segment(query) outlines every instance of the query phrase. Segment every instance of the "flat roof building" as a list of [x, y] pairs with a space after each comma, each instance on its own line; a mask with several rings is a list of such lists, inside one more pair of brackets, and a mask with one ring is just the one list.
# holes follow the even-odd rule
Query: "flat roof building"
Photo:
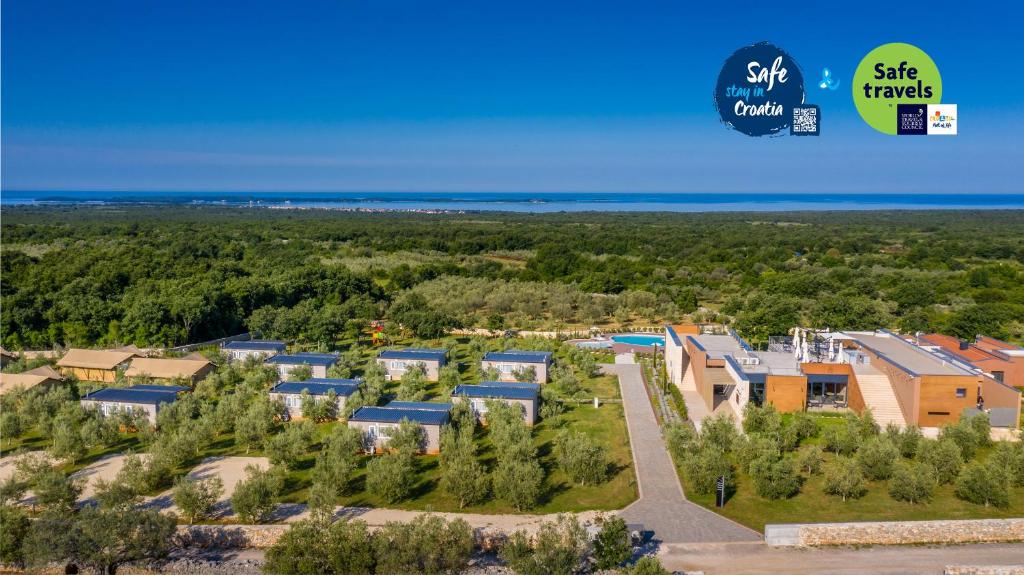
[[337, 363], [339, 358], [338, 354], [326, 353], [297, 353], [293, 354], [279, 354], [268, 358], [265, 363], [269, 365], [274, 365], [278, 370], [281, 377], [285, 379], [294, 368], [305, 365], [309, 366], [311, 371], [311, 377], [318, 378], [326, 378], [328, 369]]
[[337, 413], [343, 413], [348, 398], [358, 390], [362, 382], [357, 379], [329, 378], [312, 378], [304, 381], [283, 381], [275, 385], [269, 392], [271, 400], [281, 399], [284, 404], [290, 418], [299, 419], [303, 418], [302, 409], [302, 395], [304, 391], [314, 398], [321, 399], [327, 397], [332, 391], [335, 395]]
[[534, 383], [547, 383], [552, 356], [552, 352], [536, 351], [509, 350], [502, 352], [489, 352], [485, 354], [481, 362], [481, 370], [487, 370], [492, 368], [497, 370], [499, 380], [512, 382], [520, 379], [516, 376], [530, 369], [534, 370], [535, 376]]
[[392, 402], [382, 407], [372, 406], [359, 407], [348, 419], [348, 426], [358, 429], [364, 434], [364, 444], [369, 451], [375, 451], [386, 448], [394, 431], [404, 419], [421, 426], [424, 432], [420, 451], [430, 454], [438, 454], [440, 447], [440, 435], [442, 426], [448, 423], [452, 403], [414, 402]]
[[376, 361], [385, 368], [386, 380], [396, 380], [401, 378], [404, 373], [414, 366], [419, 365], [423, 367], [428, 381], [438, 381], [440, 368], [447, 363], [447, 350], [443, 349], [421, 348], [406, 348], [399, 350], [384, 350], [379, 353]]
[[286, 346], [285, 342], [268, 340], [250, 340], [246, 341], [232, 341], [221, 346], [231, 361], [243, 361], [250, 357], [258, 357], [265, 358], [286, 352]]
[[501, 401], [508, 404], [520, 406], [524, 420], [527, 425], [534, 425], [537, 419], [538, 411], [540, 385], [527, 383], [489, 382], [483, 382], [478, 385], [459, 385], [454, 388], [451, 395], [453, 402], [468, 401], [471, 408], [478, 418], [486, 421], [487, 401]]
[[189, 391], [189, 387], [166, 385], [151, 385], [145, 384], [132, 386], [125, 388], [105, 388], [90, 393], [82, 397], [80, 402], [83, 407], [97, 409], [107, 416], [122, 410], [144, 413], [151, 424], [156, 424], [157, 415], [162, 406], [176, 401], [180, 393]]

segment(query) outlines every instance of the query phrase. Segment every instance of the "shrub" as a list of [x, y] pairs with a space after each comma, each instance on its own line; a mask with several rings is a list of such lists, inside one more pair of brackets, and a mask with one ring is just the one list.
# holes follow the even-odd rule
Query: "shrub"
[[949, 438], [942, 440], [923, 439], [919, 442], [917, 458], [920, 462], [930, 465], [935, 469], [938, 484], [949, 484], [954, 482], [959, 474], [963, 463], [959, 446]]
[[714, 445], [723, 451], [727, 452], [731, 451], [733, 445], [738, 436], [738, 433], [733, 419], [729, 416], [723, 413], [703, 420], [700, 436], [702, 441], [706, 444]]
[[794, 495], [800, 490], [800, 478], [789, 459], [779, 459], [766, 455], [753, 461], [750, 466], [750, 472], [757, 494], [766, 499], [785, 499]]
[[267, 441], [266, 450], [270, 462], [275, 465], [282, 465], [287, 469], [294, 469], [300, 459], [308, 452], [310, 445], [316, 440], [316, 429], [313, 423], [308, 420], [300, 423], [287, 424], [283, 431], [273, 436]]
[[1015, 486], [1024, 486], [1024, 443], [1018, 442], [998, 441], [990, 457], [989, 461], [998, 468], [1005, 470], [1009, 483]]
[[441, 478], [440, 483], [442, 490], [458, 500], [460, 508], [483, 501], [489, 489], [490, 479], [481, 463], [477, 459], [472, 427], [456, 429], [447, 425], [442, 432], [440, 458]]
[[215, 505], [223, 492], [223, 482], [218, 475], [208, 479], [202, 480], [190, 479], [186, 477], [181, 478], [176, 482], [173, 492], [174, 503], [185, 516], [190, 523], [195, 523], [196, 519], [211, 517]]
[[602, 519], [601, 528], [594, 541], [594, 554], [596, 561], [596, 569], [601, 570], [613, 569], [618, 567], [632, 556], [632, 547], [629, 533], [625, 520], [617, 516]]
[[0, 565], [19, 566], [23, 564], [23, 557], [22, 545], [30, 526], [30, 522], [26, 513], [20, 508], [4, 504], [0, 506], [0, 556]]
[[276, 499], [283, 485], [282, 473], [276, 468], [263, 470], [253, 465], [247, 465], [245, 469], [246, 477], [237, 484], [231, 499], [232, 508], [242, 521], [246, 523], [260, 523], [270, 516], [276, 505]]
[[750, 466], [752, 462], [763, 456], [767, 456], [773, 459], [777, 459], [781, 457], [781, 451], [776, 439], [764, 436], [759, 434], [747, 435], [739, 437], [733, 446], [733, 453], [735, 462], [743, 472], [750, 473]]
[[534, 545], [530, 546], [530, 539], [523, 530], [515, 532], [498, 552], [500, 557], [517, 575], [572, 575], [581, 572], [588, 548], [587, 533], [575, 517], [570, 515], [560, 515], [555, 522], [546, 522], [541, 525], [534, 539]]
[[671, 573], [663, 567], [656, 557], [650, 556], [643, 556], [633, 566], [626, 571], [629, 575], [671, 575]]
[[743, 430], [749, 435], [757, 433], [772, 434], [778, 433], [782, 426], [782, 421], [780, 416], [772, 405], [758, 406], [752, 402], [748, 402], [744, 408]]
[[857, 450], [860, 444], [861, 438], [857, 427], [848, 423], [846, 425], [829, 427], [825, 431], [823, 435], [823, 440], [825, 445], [825, 449], [838, 455], [849, 456], [854, 454]]
[[500, 461], [494, 473], [494, 493], [500, 499], [513, 506], [518, 511], [534, 508], [540, 498], [544, 474], [543, 470], [538, 462], [534, 459], [524, 460], [513, 459], [508, 461]]
[[886, 428], [886, 437], [896, 446], [903, 458], [912, 458], [916, 455], [919, 443], [922, 438], [921, 429], [914, 425], [908, 426], [904, 429], [893, 423], [889, 423]]
[[949, 424], [942, 426], [940, 431], [939, 440], [951, 440], [959, 447], [963, 461], [969, 461], [973, 458], [976, 451], [980, 444], [978, 436], [968, 420], [964, 419], [960, 419], [956, 424]]
[[684, 460], [683, 469], [694, 492], [705, 495], [711, 494], [715, 492], [718, 478], [725, 476], [727, 488], [732, 486], [734, 481], [732, 466], [724, 452], [715, 447], [709, 446], [704, 447]]
[[1009, 491], [1005, 472], [990, 464], [972, 463], [963, 469], [956, 482], [955, 493], [958, 498], [977, 504], [986, 506], [1005, 507], [1009, 505]]
[[696, 447], [697, 441], [697, 435], [693, 428], [688, 424], [673, 423], [665, 426], [664, 430], [667, 445], [669, 450], [677, 459], [681, 459], [685, 457]]
[[873, 480], [882, 480], [887, 479], [891, 476], [894, 461], [900, 457], [899, 452], [889, 439], [884, 437], [874, 437], [865, 442], [858, 451], [856, 457], [862, 471], [867, 478]]
[[397, 397], [400, 401], [419, 401], [425, 398], [428, 383], [425, 370], [421, 363], [416, 365], [409, 367], [401, 377]]
[[595, 441], [584, 433], [563, 431], [555, 440], [555, 453], [561, 467], [573, 482], [583, 485], [594, 485], [602, 483], [608, 479], [608, 463], [604, 453], [604, 449]]
[[894, 467], [889, 484], [889, 494], [894, 499], [911, 503], [917, 503], [926, 502], [931, 499], [937, 484], [934, 468], [929, 465], [919, 463], [899, 462]]
[[844, 502], [852, 498], [858, 498], [864, 495], [867, 490], [861, 468], [855, 460], [845, 457], [838, 457], [825, 469], [824, 482], [824, 491], [829, 494], [841, 496]]
[[823, 456], [821, 447], [817, 445], [811, 445], [804, 450], [798, 457], [798, 465], [799, 469], [811, 475], [815, 475], [821, 472], [823, 461]]
[[416, 477], [415, 467], [413, 456], [407, 453], [399, 452], [393, 452], [373, 459], [366, 465], [366, 487], [369, 492], [378, 496], [387, 503], [394, 503], [405, 499], [411, 494]]
[[447, 522], [437, 515], [423, 514], [408, 522], [387, 522], [374, 536], [378, 573], [420, 573], [426, 575], [438, 575], [448, 573], [461, 573], [467, 568], [474, 545], [473, 531], [463, 519], [457, 519]]
[[967, 425], [974, 431], [978, 446], [988, 446], [991, 442], [991, 427], [988, 413], [982, 412], [969, 417], [961, 414], [961, 419], [966, 419]]
[[794, 414], [791, 425], [796, 431], [798, 438], [802, 440], [815, 437], [819, 434], [820, 430], [818, 423], [808, 412], [798, 412]]

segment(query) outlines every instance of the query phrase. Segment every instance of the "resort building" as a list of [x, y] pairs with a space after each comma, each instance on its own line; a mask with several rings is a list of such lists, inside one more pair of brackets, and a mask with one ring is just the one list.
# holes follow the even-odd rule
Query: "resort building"
[[62, 375], [53, 368], [47, 365], [38, 367], [24, 372], [11, 374], [7, 373], [0, 373], [0, 396], [16, 389], [30, 389], [38, 387], [48, 390], [60, 384], [62, 380]]
[[81, 381], [112, 383], [116, 380], [119, 371], [127, 368], [130, 361], [138, 355], [128, 351], [77, 349], [70, 349], [57, 363], [59, 370], [66, 376], [73, 376]]
[[955, 337], [938, 334], [928, 334], [915, 337], [919, 344], [926, 347], [931, 346], [939, 347], [946, 353], [981, 370], [990, 377], [1001, 383], [1018, 388], [1024, 388], [1024, 348], [992, 338], [978, 335], [973, 342], [959, 340]]
[[162, 383], [187, 382], [192, 386], [201, 380], [214, 369], [214, 365], [206, 359], [152, 358], [137, 358], [133, 358], [125, 374], [128, 378], [147, 378], [155, 382]]
[[518, 375], [532, 368], [535, 373], [534, 383], [548, 383], [548, 372], [551, 364], [552, 352], [509, 350], [504, 352], [489, 352], [484, 355], [481, 364], [481, 370], [496, 369], [499, 381], [512, 382], [519, 380]]
[[732, 330], [727, 335], [679, 334], [672, 325], [666, 327], [666, 361], [670, 379], [684, 394], [699, 400], [708, 414], [724, 410], [740, 419], [746, 402], [770, 403], [780, 411], [851, 409], [859, 414], [869, 407], [880, 425], [935, 427], [956, 421], [965, 410], [970, 414], [980, 408], [988, 412], [994, 427], [1016, 427], [1020, 412], [1020, 391], [985, 374], [982, 370], [945, 352], [940, 346], [923, 346], [885, 330], [834, 332], [796, 329], [793, 337], [771, 338], [767, 351], [755, 351]]
[[291, 370], [304, 365], [309, 366], [311, 371], [311, 377], [316, 378], [327, 378], [327, 372], [329, 368], [337, 363], [339, 357], [337, 354], [319, 353], [297, 353], [295, 354], [279, 354], [268, 358], [265, 363], [275, 366], [279, 373], [282, 379], [287, 378]]
[[120, 411], [141, 412], [145, 413], [150, 423], [155, 424], [157, 419], [157, 415], [162, 406], [172, 403], [177, 400], [180, 393], [186, 392], [190, 389], [182, 386], [160, 385], [135, 385], [127, 388], [106, 388], [95, 391], [82, 397], [80, 401], [81, 405], [86, 408], [99, 409], [104, 415], [109, 416]]
[[280, 399], [284, 404], [290, 419], [299, 419], [303, 418], [302, 409], [302, 395], [304, 391], [318, 401], [326, 400], [332, 391], [336, 397], [336, 408], [338, 413], [343, 413], [347, 399], [360, 388], [361, 381], [356, 379], [326, 378], [312, 378], [304, 381], [296, 382], [283, 381], [277, 384], [269, 391], [271, 401]]
[[386, 369], [386, 380], [397, 380], [411, 367], [420, 365], [424, 368], [428, 381], [438, 381], [440, 368], [447, 363], [447, 350], [443, 349], [415, 348], [408, 348], [400, 350], [385, 350], [380, 352], [376, 361]]
[[248, 341], [232, 341], [223, 345], [222, 348], [227, 355], [230, 361], [244, 361], [251, 357], [257, 357], [263, 359], [286, 352], [286, 344], [280, 341], [260, 340], [250, 340]]
[[348, 418], [348, 426], [360, 430], [364, 436], [364, 444], [368, 452], [374, 453], [387, 447], [390, 437], [404, 419], [420, 425], [424, 431], [421, 452], [429, 454], [439, 453], [441, 428], [449, 422], [449, 413], [452, 407], [451, 403], [407, 402], [394, 401], [382, 407], [372, 406], [361, 407]]
[[453, 403], [468, 401], [474, 414], [482, 421], [486, 421], [487, 402], [494, 401], [520, 406], [525, 424], [533, 426], [538, 417], [539, 393], [540, 385], [527, 383], [491, 382], [483, 382], [478, 385], [459, 385], [454, 388], [451, 395]]

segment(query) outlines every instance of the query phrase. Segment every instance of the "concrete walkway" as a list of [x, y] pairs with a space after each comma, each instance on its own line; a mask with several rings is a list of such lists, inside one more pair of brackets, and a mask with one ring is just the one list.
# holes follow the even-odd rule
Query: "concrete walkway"
[[603, 365], [604, 372], [618, 375], [639, 485], [640, 499], [618, 513], [629, 523], [643, 523], [645, 529], [653, 531], [655, 539], [665, 543], [722, 542], [759, 541], [763, 538], [758, 533], [686, 500], [673, 463], [669, 455], [644, 386], [639, 365]]

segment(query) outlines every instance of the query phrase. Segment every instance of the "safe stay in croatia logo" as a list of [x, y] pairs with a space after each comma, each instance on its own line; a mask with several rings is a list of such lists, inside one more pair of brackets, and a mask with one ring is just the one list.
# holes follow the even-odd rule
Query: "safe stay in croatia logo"
[[791, 135], [819, 135], [821, 114], [818, 106], [804, 104], [806, 95], [802, 71], [794, 59], [779, 47], [766, 41], [738, 49], [725, 62], [718, 77], [714, 94], [714, 102], [722, 122], [728, 127], [744, 134], [754, 137], [783, 135], [788, 128]]

